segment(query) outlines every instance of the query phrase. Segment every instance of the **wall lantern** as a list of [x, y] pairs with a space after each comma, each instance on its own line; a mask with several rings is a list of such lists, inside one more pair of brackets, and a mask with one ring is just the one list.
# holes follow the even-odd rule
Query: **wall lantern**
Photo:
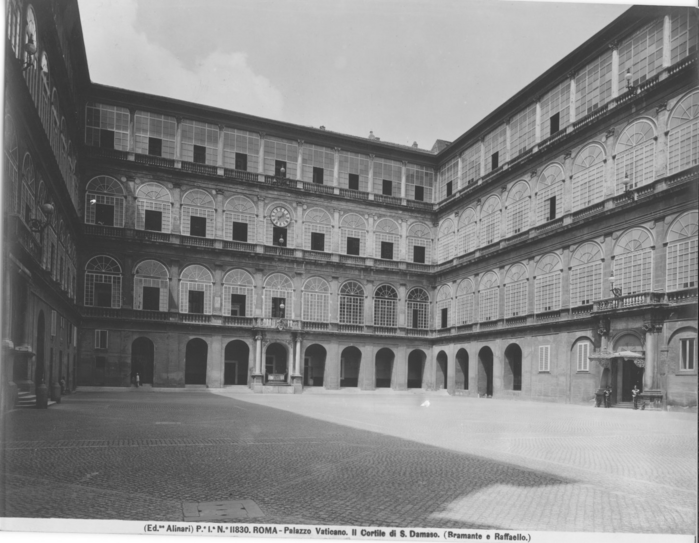
[[609, 278], [610, 285], [610, 289], [612, 293], [615, 298], [619, 298], [622, 297], [622, 287], [614, 288], [615, 278], [613, 275]]
[[44, 203], [39, 207], [47, 218], [43, 223], [37, 219], [30, 219], [28, 225], [32, 232], [42, 233], [49, 224], [49, 217], [53, 216], [54, 210], [54, 206], [50, 203]]

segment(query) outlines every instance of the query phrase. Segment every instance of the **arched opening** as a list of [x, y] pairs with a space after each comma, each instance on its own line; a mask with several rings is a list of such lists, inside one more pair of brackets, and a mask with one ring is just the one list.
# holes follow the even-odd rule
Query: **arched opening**
[[44, 378], [45, 352], [45, 324], [44, 311], [39, 312], [37, 327], [36, 355], [35, 370], [35, 386], [39, 386]]
[[422, 388], [423, 375], [426, 357], [426, 354], [421, 350], [417, 349], [412, 351], [411, 351], [408, 357], [408, 369], [407, 388]]
[[395, 356], [392, 350], [387, 348], [382, 348], [377, 353], [375, 359], [375, 384], [376, 388], [391, 388], [391, 379], [394, 360]]
[[323, 386], [324, 380], [325, 363], [327, 354], [326, 350], [323, 346], [316, 344], [312, 344], [305, 350], [304, 363], [303, 386]]
[[185, 369], [185, 385], [206, 385], [207, 362], [208, 352], [208, 345], [203, 339], [195, 338], [189, 341], [186, 346]]
[[506, 362], [504, 372], [503, 386], [505, 390], [522, 391], [522, 351], [518, 344], [510, 344], [505, 351], [505, 356]]
[[249, 346], [243, 341], [239, 340], [235, 340], [228, 343], [225, 348], [224, 355], [224, 385], [245, 385], [248, 383], [249, 363]]
[[492, 396], [493, 392], [493, 355], [492, 350], [488, 347], [484, 347], [479, 351], [478, 378], [478, 392], [479, 396]]
[[[643, 378], [644, 368], [638, 367], [634, 361], [630, 359], [618, 358], [613, 358], [611, 362], [611, 385], [612, 389], [611, 400], [612, 405], [622, 402], [631, 402], [633, 398], [632, 391], [635, 385], [642, 393], [643, 389]], [[643, 347], [639, 338], [632, 334], [624, 334], [615, 341], [614, 351], [629, 351], [643, 354]]]
[[443, 389], [447, 389], [447, 375], [448, 359], [447, 355], [444, 351], [440, 351], [437, 356], [437, 362], [435, 370], [436, 371], [435, 380], [435, 388], [438, 390]]
[[344, 349], [341, 354], [340, 387], [357, 387], [359, 378], [360, 369], [362, 354], [360, 350], [353, 346], [351, 346]]
[[130, 379], [131, 383], [136, 383], [136, 376], [138, 373], [139, 379], [139, 383], [143, 385], [147, 384], [152, 386], [154, 374], [154, 345], [152, 341], [145, 337], [139, 337], [133, 341], [131, 352], [131, 366]]
[[284, 345], [277, 343], [272, 343], [267, 347], [265, 355], [265, 372], [267, 380], [269, 381], [272, 374], [278, 377], [271, 379], [275, 381], [286, 381], [288, 374], [288, 356], [286, 347]]
[[468, 390], [469, 386], [469, 359], [468, 352], [464, 349], [460, 349], [456, 354], [455, 377], [455, 390]]

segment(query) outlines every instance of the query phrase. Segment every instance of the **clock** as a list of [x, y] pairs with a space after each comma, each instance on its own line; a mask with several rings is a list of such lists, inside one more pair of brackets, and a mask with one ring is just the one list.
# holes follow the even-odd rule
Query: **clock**
[[290, 223], [291, 219], [289, 211], [283, 207], [279, 206], [272, 210], [270, 215], [272, 223], [276, 226], [281, 227], [286, 227]]

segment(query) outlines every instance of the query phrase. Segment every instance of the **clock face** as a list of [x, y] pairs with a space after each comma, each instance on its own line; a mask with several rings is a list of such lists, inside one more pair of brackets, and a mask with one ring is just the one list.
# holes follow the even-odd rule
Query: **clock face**
[[273, 224], [279, 227], [284, 227], [288, 225], [291, 220], [290, 213], [284, 207], [278, 206], [272, 210], [271, 215], [271, 220]]

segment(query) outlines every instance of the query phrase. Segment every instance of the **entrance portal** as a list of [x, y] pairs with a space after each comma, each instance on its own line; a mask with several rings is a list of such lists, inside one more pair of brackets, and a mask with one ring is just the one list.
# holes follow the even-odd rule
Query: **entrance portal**
[[309, 346], [305, 352], [304, 363], [303, 386], [313, 386], [322, 387], [324, 383], [324, 374], [326, 358], [327, 353], [325, 348], [317, 344]]
[[408, 357], [408, 367], [407, 388], [422, 388], [422, 384], [424, 368], [426, 357], [425, 353], [421, 350], [413, 350]]
[[351, 346], [344, 349], [341, 354], [340, 383], [340, 387], [357, 387], [360, 369], [362, 354], [358, 348]]
[[243, 341], [239, 340], [235, 340], [227, 343], [224, 354], [224, 385], [244, 385], [248, 383], [249, 351], [249, 346]]
[[469, 386], [469, 359], [467, 351], [464, 349], [460, 349], [456, 355], [455, 378], [455, 390], [468, 390]]
[[202, 339], [198, 338], [194, 338], [187, 343], [185, 361], [185, 385], [206, 385], [207, 362], [208, 352], [208, 344]]
[[436, 372], [435, 381], [435, 389], [439, 390], [442, 389], [447, 389], [447, 375], [448, 359], [446, 354], [444, 351], [440, 351], [437, 356]]
[[623, 364], [620, 359], [619, 363], [622, 364], [621, 389], [621, 402], [631, 402], [633, 399], [632, 389], [636, 386], [642, 393], [643, 389], [643, 377], [644, 369], [639, 367], [631, 360], [623, 360]]
[[277, 343], [272, 343], [267, 347], [265, 355], [265, 372], [266, 380], [268, 381], [271, 375], [283, 376], [282, 379], [286, 382], [288, 375], [287, 350], [284, 345]]
[[505, 355], [506, 363], [505, 365], [503, 386], [505, 390], [522, 391], [522, 351], [518, 344], [510, 344], [505, 351]]
[[137, 373], [141, 384], [146, 384], [153, 385], [154, 369], [154, 343], [149, 339], [144, 337], [140, 337], [132, 342], [131, 357], [131, 363], [130, 382], [135, 384], [135, 377]]
[[395, 356], [392, 350], [387, 348], [382, 348], [377, 352], [375, 360], [375, 388], [391, 388], [391, 379], [394, 360]]
[[488, 347], [484, 347], [479, 351], [478, 384], [478, 395], [485, 396], [491, 397], [493, 394], [493, 355], [492, 350]]

